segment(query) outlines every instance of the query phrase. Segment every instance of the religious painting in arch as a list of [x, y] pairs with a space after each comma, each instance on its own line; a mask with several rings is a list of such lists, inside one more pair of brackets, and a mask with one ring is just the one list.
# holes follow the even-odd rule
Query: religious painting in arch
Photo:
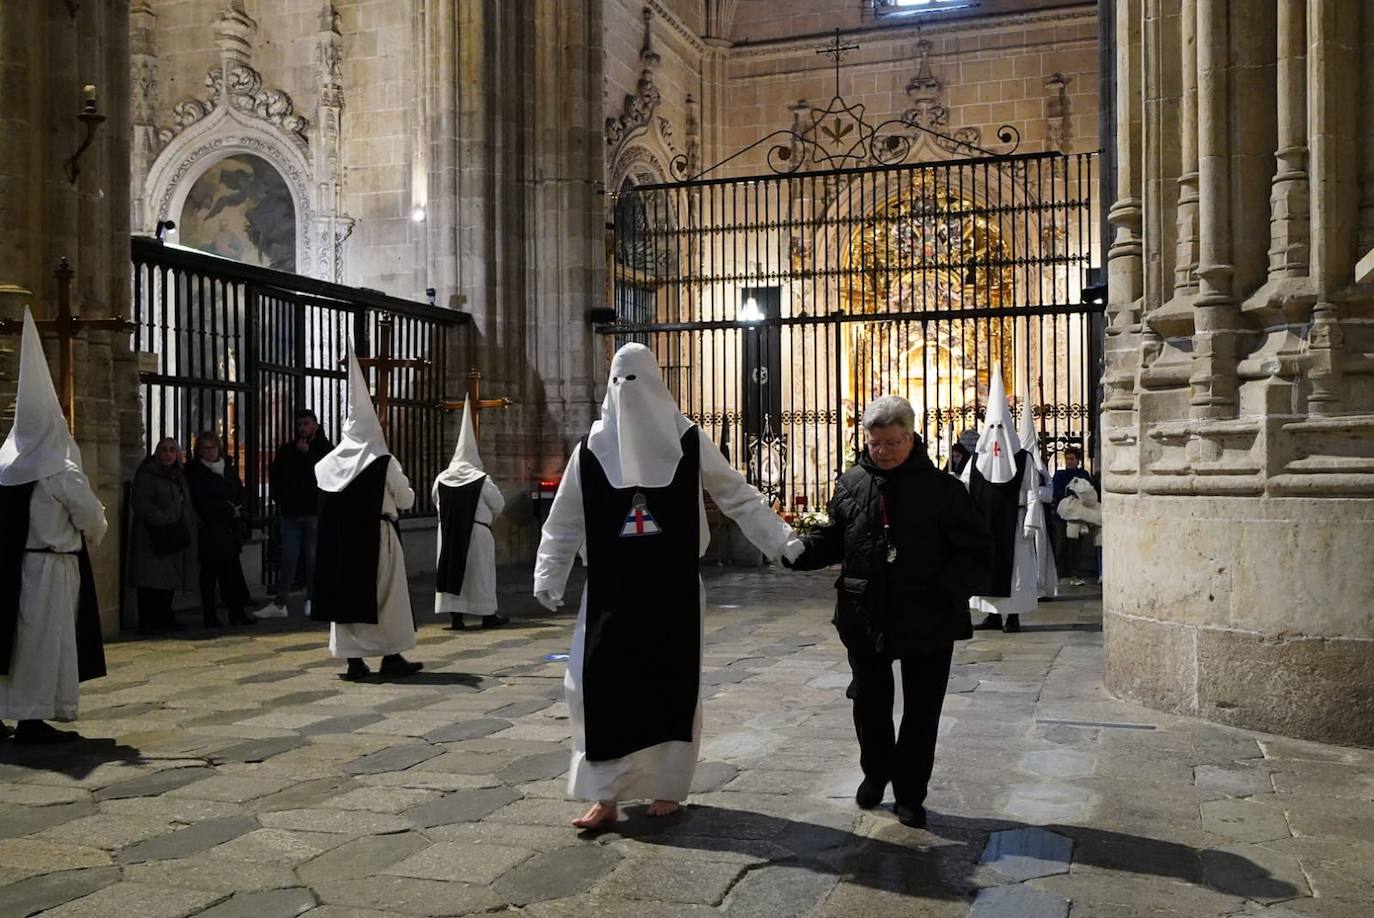
[[234, 154], [215, 162], [192, 185], [178, 222], [181, 244], [244, 263], [290, 272], [296, 271], [296, 213], [291, 193], [280, 173], [266, 159], [250, 154]]

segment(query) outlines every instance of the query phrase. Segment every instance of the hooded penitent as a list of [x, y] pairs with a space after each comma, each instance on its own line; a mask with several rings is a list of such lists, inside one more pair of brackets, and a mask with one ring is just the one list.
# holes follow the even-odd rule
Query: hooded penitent
[[390, 454], [381, 425], [376, 414], [367, 385], [360, 366], [350, 348], [348, 356], [349, 374], [348, 412], [338, 445], [315, 466], [315, 475], [319, 489], [328, 492], [340, 492], [356, 478], [376, 459]]
[[598, 460], [610, 485], [615, 488], [667, 486], [672, 480], [682, 458], [682, 436], [693, 425], [681, 412], [664, 382], [656, 359], [648, 347], [629, 343], [616, 352], [611, 362], [610, 379], [600, 419], [593, 424], [588, 439], [588, 447]]
[[1023, 386], [1020, 400], [1021, 408], [1021, 414], [1018, 420], [1017, 435], [1021, 448], [1028, 452], [1030, 460], [1041, 476], [1048, 476], [1049, 473], [1042, 456], [1038, 441], [1038, 433], [1032, 413], [1032, 404], [1028, 387]]
[[71, 436], [51, 379], [39, 335], [30, 312], [26, 307], [23, 322], [19, 377], [14, 424], [0, 449], [0, 485], [8, 486], [24, 484], [50, 476], [70, 466], [81, 470], [80, 454]]
[[1007, 401], [1000, 365], [994, 365], [989, 391], [987, 409], [982, 431], [975, 449], [974, 461], [978, 470], [984, 479], [994, 484], [1001, 484], [1012, 480], [1018, 473], [1015, 456], [1022, 448], [1015, 429]]
[[460, 487], [485, 477], [484, 467], [480, 456], [472, 419], [472, 404], [465, 398], [462, 424], [458, 440], [449, 465], [439, 476], [438, 483], [451, 487]]

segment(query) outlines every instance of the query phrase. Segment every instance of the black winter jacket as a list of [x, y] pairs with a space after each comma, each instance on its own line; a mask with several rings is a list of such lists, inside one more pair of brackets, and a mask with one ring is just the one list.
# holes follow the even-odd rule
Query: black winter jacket
[[221, 560], [239, 557], [247, 532], [247, 519], [234, 514], [234, 506], [243, 507], [245, 498], [244, 488], [232, 463], [226, 462], [224, 474], [219, 475], [209, 469], [198, 459], [194, 459], [186, 466], [186, 476], [194, 509], [199, 520], [198, 555], [201, 560]]
[[[986, 576], [991, 550], [990, 530], [960, 480], [933, 467], [919, 439], [908, 461], [895, 469], [883, 472], [867, 455], [841, 476], [829, 506], [829, 524], [802, 537], [807, 550], [792, 566], [798, 569], [815, 569], [841, 562], [834, 623], [845, 646], [853, 652], [893, 658], [933, 651], [951, 642], [972, 637], [968, 601]], [[889, 545], [884, 536], [883, 513], [885, 495], [891, 546], [897, 551], [894, 563], [887, 563]]]
[[298, 450], [294, 440], [281, 444], [269, 469], [270, 495], [282, 516], [292, 517], [315, 516], [319, 513], [320, 498], [314, 471], [316, 464], [335, 448], [321, 428], [309, 443], [309, 449], [304, 452]]

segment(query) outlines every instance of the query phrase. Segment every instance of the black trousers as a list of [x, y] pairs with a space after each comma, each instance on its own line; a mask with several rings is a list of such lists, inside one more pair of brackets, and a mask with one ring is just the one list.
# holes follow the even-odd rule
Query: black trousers
[[230, 558], [200, 560], [199, 583], [203, 615], [208, 619], [215, 616], [216, 606], [216, 588], [217, 584], [226, 608], [232, 613], [242, 612], [249, 604], [251, 599], [239, 558], [235, 556]]
[[164, 630], [173, 622], [172, 605], [174, 595], [173, 591], [140, 587], [137, 592], [138, 598], [138, 616], [140, 628], [146, 630]]
[[849, 660], [853, 677], [847, 695], [853, 702], [853, 716], [860, 747], [860, 765], [866, 777], [882, 782], [891, 781], [896, 801], [913, 807], [923, 804], [933, 767], [940, 717], [949, 678], [953, 647], [952, 643], [926, 654], [900, 657], [904, 709], [900, 730], [895, 732], [893, 723], [894, 683], [892, 660], [849, 652]]

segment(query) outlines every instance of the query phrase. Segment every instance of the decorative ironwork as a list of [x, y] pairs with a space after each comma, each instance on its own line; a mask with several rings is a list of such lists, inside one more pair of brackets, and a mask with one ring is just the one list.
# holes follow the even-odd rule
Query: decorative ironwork
[[840, 70], [844, 55], [860, 46], [844, 43], [838, 28], [831, 42], [815, 51], [833, 58], [835, 73], [835, 92], [826, 108], [815, 108], [803, 99], [789, 106], [794, 118], [790, 127], [772, 132], [726, 158], [692, 175], [686, 155], [673, 157], [672, 168], [675, 177], [685, 181], [698, 180], [756, 149], [766, 148], [765, 162], [774, 174], [793, 175], [809, 167], [816, 170], [842, 170], [904, 163], [916, 148], [919, 135], [928, 135], [945, 151], [964, 156], [1011, 156], [1020, 147], [1021, 132], [1011, 124], [1000, 125], [995, 134], [1006, 149], [994, 152], [981, 146], [981, 133], [972, 127], [946, 134], [948, 113], [936, 98], [920, 93], [940, 86], [931, 73], [928, 58], [930, 43], [921, 42], [921, 68], [907, 91], [913, 94], [913, 107], [900, 117], [872, 124], [866, 119], [866, 105], [847, 101], [840, 91]]

